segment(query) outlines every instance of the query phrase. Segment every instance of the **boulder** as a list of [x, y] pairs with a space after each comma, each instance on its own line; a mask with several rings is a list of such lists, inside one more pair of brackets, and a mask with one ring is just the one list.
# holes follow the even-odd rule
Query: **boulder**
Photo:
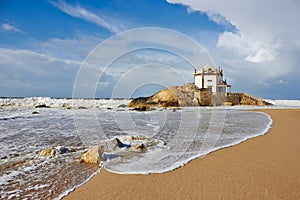
[[200, 96], [198, 95], [200, 91], [193, 83], [187, 83], [186, 85], [180, 86], [173, 86], [166, 89], [160, 91], [149, 97], [141, 97], [134, 99], [129, 103], [128, 107], [133, 108], [134, 108], [134, 110], [144, 111], [148, 111], [152, 109], [154, 107], [176, 107], [195, 106], [199, 106], [199, 100]]
[[81, 157], [80, 162], [91, 163], [100, 163], [103, 159], [104, 150], [104, 146], [96, 145], [97, 146], [93, 146]]
[[40, 154], [42, 156], [46, 156], [53, 157], [59, 155], [57, 154], [62, 154], [71, 152], [69, 148], [61, 146], [57, 146], [59, 147], [52, 147], [41, 151]]
[[42, 104], [40, 105], [36, 105], [35, 108], [50, 108], [50, 106], [45, 105], [47, 104]]
[[140, 106], [136, 107], [130, 110], [137, 111], [150, 111], [153, 109], [149, 106]]
[[224, 101], [223, 106], [232, 106], [232, 102], [225, 102]]
[[83, 106], [79, 106], [78, 109], [88, 109], [88, 108]]
[[120, 108], [126, 108], [128, 106], [124, 104], [121, 104], [117, 107]]
[[139, 97], [134, 99], [129, 103], [128, 107], [132, 108], [136, 108], [141, 106], [145, 106], [143, 105], [147, 104], [147, 101], [149, 97]]
[[145, 152], [148, 150], [146, 146], [147, 145], [141, 144], [137, 144], [139, 145], [133, 146], [130, 148], [131, 151], [142, 152], [144, 153]]
[[43, 150], [40, 152], [41, 157], [42, 156], [51, 156], [52, 148], [47, 149]]

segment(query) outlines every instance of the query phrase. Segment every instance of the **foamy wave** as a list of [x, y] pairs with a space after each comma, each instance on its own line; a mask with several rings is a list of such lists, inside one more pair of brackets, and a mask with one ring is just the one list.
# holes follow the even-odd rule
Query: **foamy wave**
[[274, 105], [274, 106], [289, 107], [300, 107], [300, 100], [277, 100], [265, 99], [265, 101], [270, 103]]
[[[209, 123], [212, 114], [210, 110], [202, 109], [200, 111], [200, 119], [195, 117], [192, 113], [198, 111], [194, 109], [188, 109], [182, 112], [188, 112], [193, 117], [187, 123], [186, 129], [178, 129], [176, 134], [171, 133], [166, 137], [163, 135], [156, 135], [157, 138], [165, 138], [166, 144], [163, 146], [158, 146], [148, 152], [137, 157], [123, 157], [118, 160], [105, 163], [104, 167], [109, 171], [120, 174], [138, 174], [163, 173], [180, 167], [192, 160], [217, 150], [223, 148], [235, 145], [250, 138], [265, 134], [270, 129], [272, 121], [270, 117], [264, 113], [239, 111], [231, 110], [227, 111], [225, 121]], [[222, 133], [216, 132], [219, 129], [214, 126], [218, 126], [218, 123], [224, 123]], [[224, 110], [216, 109], [213, 111], [217, 115], [221, 115]], [[198, 125], [200, 127], [192, 128], [198, 124], [194, 122], [198, 120], [203, 121]], [[162, 130], [162, 132], [169, 131], [167, 130]]]
[[[133, 151], [129, 148], [115, 150], [108, 145], [105, 152], [108, 159], [104, 164], [105, 168], [111, 172], [123, 174], [136, 174], [159, 173], [173, 170], [200, 156], [205, 155], [215, 150], [237, 144], [249, 138], [265, 134], [271, 126], [271, 118], [263, 113], [241, 111], [242, 108], [208, 108], [204, 107], [184, 108], [175, 112], [168, 110], [145, 112], [131, 112], [127, 110], [123, 112], [109, 112], [105, 109], [94, 109], [72, 110], [57, 108], [40, 110], [38, 115], [31, 114], [35, 109], [22, 106], [0, 108], [0, 127], [2, 128], [0, 136], [0, 164], [3, 169], [0, 173], [0, 181], [3, 187], [0, 196], [4, 198], [12, 197], [25, 198], [52, 198], [61, 197], [91, 177], [99, 169], [91, 168], [75, 161], [82, 156], [83, 152], [78, 152], [45, 158], [30, 153], [51, 147], [63, 146], [68, 147], [79, 147], [105, 144], [118, 137], [123, 143], [133, 146], [143, 143], [147, 146], [147, 151]], [[120, 105], [119, 100], [112, 100], [114, 105]], [[109, 100], [103, 100], [104, 105], [110, 105]], [[22, 188], [15, 189], [21, 181]], [[45, 103], [43, 98], [38, 104]], [[221, 124], [222, 130], [216, 127]], [[34, 100], [30, 99], [31, 107]], [[75, 127], [74, 118], [77, 123]]]
[[130, 100], [128, 99], [61, 99], [46, 97], [29, 97], [27, 98], [0, 98], [0, 106], [13, 106], [34, 107], [44, 105], [44, 106], [56, 108], [116, 108], [121, 105], [123, 105], [123, 106], [128, 104]]

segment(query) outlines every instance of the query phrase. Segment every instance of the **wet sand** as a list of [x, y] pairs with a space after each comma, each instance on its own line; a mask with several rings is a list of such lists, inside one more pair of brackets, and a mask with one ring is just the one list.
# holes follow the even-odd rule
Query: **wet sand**
[[202, 158], [195, 159], [186, 165], [173, 171], [161, 174], [139, 175], [120, 175], [107, 172], [103, 170], [84, 185], [68, 195], [63, 199], [300, 199], [300, 109], [287, 109], [283, 110], [262, 110], [271, 116], [273, 120], [272, 129], [265, 135], [250, 139], [238, 145], [216, 151]]

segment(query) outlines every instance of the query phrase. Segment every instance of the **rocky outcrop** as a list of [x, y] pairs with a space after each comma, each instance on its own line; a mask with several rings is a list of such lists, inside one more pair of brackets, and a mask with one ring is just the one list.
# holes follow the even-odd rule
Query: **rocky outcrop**
[[260, 106], [264, 106], [273, 105], [265, 101], [261, 98], [256, 97], [246, 93], [227, 93], [226, 96], [226, 101], [227, 103], [231, 103], [231, 105], [247, 105]]
[[129, 103], [128, 107], [133, 108], [133, 110], [142, 111], [149, 111], [153, 109], [153, 107], [179, 107], [202, 106], [222, 106], [245, 105], [254, 105], [259, 106], [272, 105], [269, 103], [264, 101], [263, 99], [255, 97], [246, 93], [211, 93], [209, 89], [200, 89], [192, 83], [188, 83], [183, 86], [173, 86], [166, 89], [160, 91], [149, 97], [141, 97], [134, 99]]
[[195, 106], [199, 106], [201, 105], [200, 101], [200, 96], [196, 95], [198, 91], [200, 95], [200, 91], [194, 84], [190, 83], [185, 84], [187, 85], [181, 86], [173, 86], [166, 89], [160, 91], [149, 97], [141, 97], [134, 99], [130, 102], [128, 106], [131, 108], [135, 108], [137, 110], [143, 111], [147, 111], [151, 110], [152, 107], [176, 107]]
[[84, 154], [83, 155], [80, 160], [80, 162], [91, 163], [99, 163], [104, 160], [103, 156], [104, 152], [104, 147], [99, 145], [97, 145], [92, 147]]

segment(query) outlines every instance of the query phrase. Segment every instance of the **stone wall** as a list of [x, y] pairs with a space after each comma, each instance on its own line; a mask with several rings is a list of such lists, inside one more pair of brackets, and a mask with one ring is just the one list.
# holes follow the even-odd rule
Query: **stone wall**
[[198, 90], [194, 92], [194, 95], [198, 101], [198, 106], [210, 106], [211, 104], [211, 94], [209, 89], [207, 89], [203, 88], [203, 89]]
[[256, 97], [246, 93], [227, 93], [226, 96], [226, 102], [229, 102], [233, 104], [231, 105], [251, 105], [260, 106], [271, 105], [271, 104], [266, 102], [261, 98]]

